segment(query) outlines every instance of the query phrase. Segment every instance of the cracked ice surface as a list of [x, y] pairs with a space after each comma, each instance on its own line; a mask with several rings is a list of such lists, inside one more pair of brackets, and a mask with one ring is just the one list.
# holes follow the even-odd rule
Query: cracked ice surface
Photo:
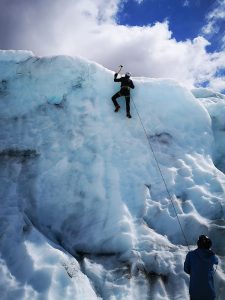
[[[220, 265], [216, 275], [216, 287], [219, 300], [225, 298], [224, 239], [225, 228], [224, 215], [225, 177], [221, 166], [224, 147], [219, 145], [225, 136], [222, 130], [220, 110], [225, 108], [223, 95], [210, 93], [206, 90], [189, 91], [174, 81], [162, 79], [134, 78], [135, 88], [132, 95], [146, 130], [146, 136], [141, 126], [134, 105], [131, 109], [133, 118], [129, 120], [125, 116], [124, 99], [120, 100], [121, 110], [115, 115], [110, 97], [119, 89], [113, 81], [113, 73], [97, 64], [82, 59], [63, 56], [38, 58], [26, 51], [0, 51], [0, 58], [0, 210], [1, 219], [0, 232], [0, 267], [2, 275], [0, 281], [0, 299], [184, 299], [188, 299], [188, 278], [183, 271], [183, 261], [188, 250], [173, 207], [149, 146], [150, 142], [171, 195], [189, 246], [193, 247], [199, 234], [207, 234], [212, 238], [215, 252], [220, 256]], [[216, 135], [220, 131], [220, 141]]]

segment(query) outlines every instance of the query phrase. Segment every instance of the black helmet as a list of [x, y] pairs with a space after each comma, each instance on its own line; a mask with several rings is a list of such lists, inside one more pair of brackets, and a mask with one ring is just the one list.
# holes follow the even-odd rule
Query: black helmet
[[212, 244], [212, 242], [208, 236], [204, 235], [200, 235], [198, 239], [197, 244], [198, 248], [209, 249], [211, 248]]
[[125, 76], [128, 77], [132, 76], [131, 75], [131, 73], [130, 72], [126, 72]]

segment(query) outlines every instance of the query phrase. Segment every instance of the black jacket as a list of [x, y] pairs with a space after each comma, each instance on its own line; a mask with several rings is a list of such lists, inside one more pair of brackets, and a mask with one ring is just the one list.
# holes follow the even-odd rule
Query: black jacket
[[190, 296], [194, 299], [211, 300], [215, 299], [215, 291], [213, 279], [213, 265], [218, 263], [218, 259], [215, 255], [211, 250], [197, 248], [196, 250], [188, 252], [186, 259], [184, 263], [184, 271], [190, 275], [190, 283], [189, 290]]
[[114, 82], [121, 82], [121, 88], [120, 93], [123, 95], [130, 95], [130, 88], [134, 89], [134, 85], [132, 80], [128, 77], [124, 76], [126, 77], [117, 78], [118, 74], [116, 73], [115, 72], [114, 78]]

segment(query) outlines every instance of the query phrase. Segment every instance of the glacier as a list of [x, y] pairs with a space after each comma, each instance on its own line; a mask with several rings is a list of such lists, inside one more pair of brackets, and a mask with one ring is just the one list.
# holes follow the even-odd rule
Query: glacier
[[113, 80], [113, 72], [96, 63], [77, 57], [60, 56], [48, 57], [38, 57], [28, 51], [2, 51], [0, 53], [0, 205], [0, 298], [5, 300], [18, 299], [74, 299], [78, 300], [105, 299], [109, 300], [156, 299], [189, 299], [188, 290], [189, 277], [183, 272], [183, 262], [189, 249], [194, 249], [199, 234], [208, 234], [213, 242], [213, 249], [219, 257], [219, 266], [215, 273], [216, 299], [225, 299], [225, 121], [225, 95], [201, 88], [190, 90], [172, 79], [133, 78], [136, 89], [132, 92], [131, 113], [133, 119], [127, 119], [125, 113], [125, 101], [120, 97], [121, 111], [115, 115], [111, 97], [120, 88]]

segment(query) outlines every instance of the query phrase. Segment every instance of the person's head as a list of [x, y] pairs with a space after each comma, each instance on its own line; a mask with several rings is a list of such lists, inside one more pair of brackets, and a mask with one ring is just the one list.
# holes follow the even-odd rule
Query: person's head
[[131, 73], [130, 72], [126, 72], [125, 77], [129, 78], [130, 76], [131, 78]]
[[197, 244], [198, 248], [206, 249], [210, 249], [212, 245], [212, 242], [208, 236], [204, 235], [200, 235], [198, 239]]

